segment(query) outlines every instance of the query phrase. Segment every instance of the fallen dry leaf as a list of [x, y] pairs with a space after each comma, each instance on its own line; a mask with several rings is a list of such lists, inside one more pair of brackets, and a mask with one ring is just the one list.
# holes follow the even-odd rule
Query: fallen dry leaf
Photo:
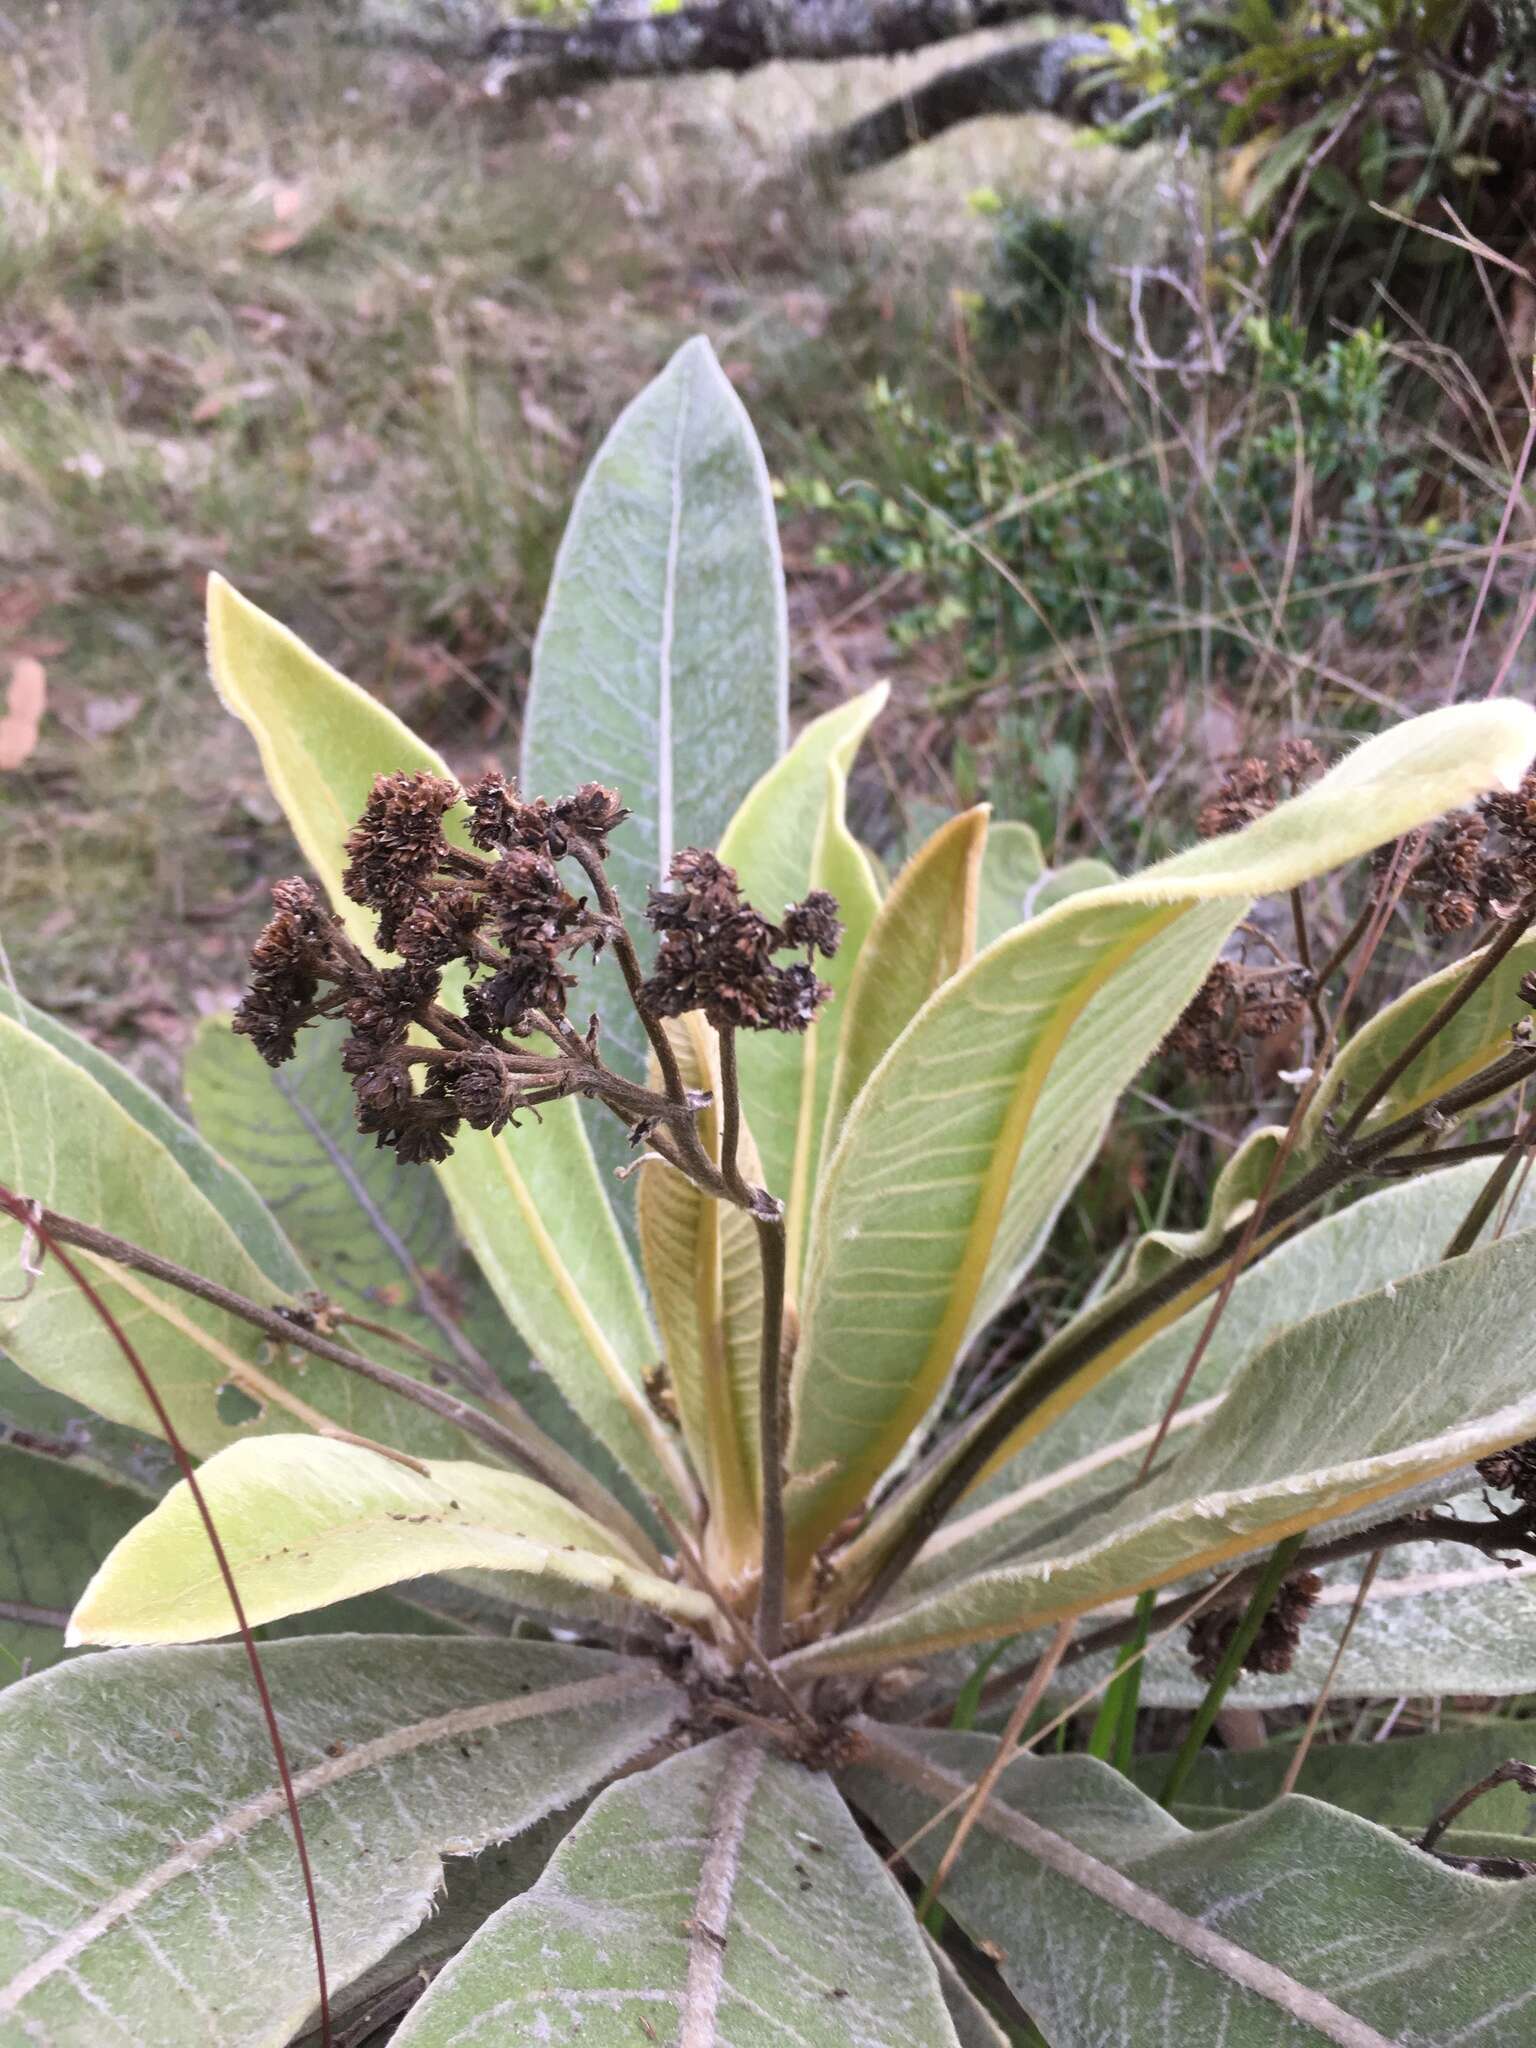
[[0, 770], [13, 770], [23, 765], [36, 747], [47, 694], [46, 671], [41, 663], [31, 656], [22, 656], [13, 661], [4, 717], [0, 717]]

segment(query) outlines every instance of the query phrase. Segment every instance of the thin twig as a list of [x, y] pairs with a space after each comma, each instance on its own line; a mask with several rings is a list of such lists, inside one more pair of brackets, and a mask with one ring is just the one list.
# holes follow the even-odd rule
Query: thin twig
[[1443, 1262], [1463, 1255], [1475, 1247], [1487, 1222], [1497, 1208], [1522, 1160], [1536, 1143], [1536, 1112], [1532, 1113], [1508, 1143], [1497, 1165], [1457, 1228], [1442, 1255]]
[[1016, 1756], [1020, 1737], [1068, 1646], [1076, 1622], [1070, 1619], [1060, 1624], [1014, 1707], [993, 1754], [976, 1783], [969, 1802], [918, 1904], [917, 1917], [923, 1921], [937, 1900], [977, 1820], [990, 1799], [1000, 1777]]
[[1536, 1767], [1515, 1758], [1503, 1762], [1457, 1796], [1437, 1814], [1416, 1845], [1422, 1850], [1430, 1853], [1452, 1822], [1476, 1800], [1503, 1784], [1516, 1783], [1526, 1792], [1536, 1795]]
[[1294, 1791], [1328, 1702], [1344, 1653], [1365, 1607], [1371, 1587], [1385, 1553], [1378, 1548], [1368, 1559], [1320, 1690], [1312, 1706], [1299, 1743], [1290, 1761], [1277, 1796], [1285, 1797]]
[[728, 1187], [732, 1189], [736, 1200], [750, 1207], [752, 1196], [741, 1176], [738, 1160], [741, 1124], [741, 1102], [734, 1025], [722, 1021], [717, 1028], [722, 1099], [721, 1108], [720, 1169]]
[[1298, 961], [1309, 978], [1308, 1008], [1314, 1025], [1313, 1062], [1314, 1066], [1330, 1036], [1328, 1021], [1322, 999], [1322, 987], [1315, 973], [1305, 906], [1301, 892], [1298, 887], [1290, 892], [1290, 899]]
[[374, 1233], [393, 1256], [417, 1294], [423, 1315], [437, 1328], [460, 1362], [457, 1370], [445, 1368], [467, 1388], [489, 1398], [506, 1392], [493, 1368], [458, 1325], [438, 1296], [436, 1288], [367, 1186], [348, 1153], [302, 1100], [297, 1088], [281, 1070], [274, 1070], [273, 1082], [295, 1116], [339, 1176]]
[[1447, 692], [1447, 702], [1455, 702], [1459, 691], [1462, 677], [1504, 548], [1516, 505], [1523, 502], [1523, 489], [1526, 472], [1536, 448], [1536, 404], [1531, 404], [1528, 395], [1528, 420], [1527, 429], [1518, 454], [1499, 522]]
[[672, 1102], [681, 1105], [687, 1101], [687, 1093], [676, 1057], [662, 1022], [650, 1011], [643, 994], [644, 978], [635, 944], [625, 921], [620, 901], [607, 875], [604, 861], [596, 846], [578, 834], [568, 837], [568, 850], [584, 872], [592, 886], [599, 905], [612, 926], [610, 937], [632, 1004], [647, 1035], [656, 1058], [666, 1094]]
[[1466, 972], [1395, 1057], [1370, 1084], [1338, 1133], [1337, 1143], [1346, 1146], [1399, 1079], [1494, 972], [1536, 918], [1536, 891], [1526, 897], [1492, 944], [1468, 960]]

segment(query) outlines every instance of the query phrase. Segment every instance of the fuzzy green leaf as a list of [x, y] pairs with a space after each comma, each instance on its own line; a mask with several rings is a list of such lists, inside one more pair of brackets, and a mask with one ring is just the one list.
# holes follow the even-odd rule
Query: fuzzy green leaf
[[[84, 1067], [23, 1026], [0, 1016], [0, 1179], [53, 1209], [127, 1238], [255, 1301], [270, 1305], [275, 1290], [231, 1224], [152, 1131], [128, 1113]], [[152, 1369], [173, 1423], [194, 1455], [207, 1455], [251, 1430], [332, 1424], [429, 1454], [461, 1455], [466, 1440], [455, 1427], [334, 1366], [310, 1357], [301, 1370], [247, 1323], [173, 1288], [81, 1252], [77, 1258]], [[0, 1343], [23, 1371], [118, 1423], [155, 1434], [157, 1422], [138, 1380], [106, 1328], [56, 1260], [47, 1262], [29, 1292], [0, 1306]], [[233, 1384], [261, 1411], [245, 1421], [224, 1419], [219, 1391]], [[0, 1248], [15, 1271], [20, 1228], [0, 1220]]]
[[[1106, 2042], [1226, 2043], [1226, 2048], [1447, 2048], [1499, 2048], [1522, 2037], [1536, 2001], [1528, 1959], [1536, 1928], [1536, 1888], [1496, 1884], [1450, 1871], [1369, 1822], [1299, 1797], [1223, 1828], [1191, 1834], [1117, 1773], [1091, 1758], [1024, 1758], [1007, 1768], [942, 1894], [947, 1908], [974, 1939], [994, 1945], [1005, 1978], [1054, 2048], [1099, 2048]], [[849, 1775], [849, 1792], [891, 1840], [901, 1841], [978, 1776], [994, 1750], [990, 1738], [967, 1735], [880, 1735], [872, 1764]], [[911, 1851], [919, 1872], [931, 1872], [951, 1833], [941, 1825]]]
[[[1363, 1817], [1415, 1841], [1452, 1800], [1510, 1758], [1536, 1762], [1536, 1743], [1529, 1723], [1511, 1721], [1439, 1735], [1424, 1735], [1382, 1743], [1363, 1741], [1315, 1744], [1304, 1761], [1296, 1791]], [[1270, 1804], [1278, 1795], [1295, 1752], [1288, 1743], [1242, 1752], [1207, 1749], [1195, 1760], [1173, 1812], [1187, 1828], [1222, 1826]], [[1532, 1834], [1536, 1811], [1531, 1794], [1510, 1782], [1482, 1796], [1435, 1845], [1449, 1855], [1530, 1859], [1536, 1849]], [[1136, 1759], [1130, 1776], [1148, 1795], [1156, 1797], [1172, 1759], [1153, 1754]]]
[[1099, 859], [1081, 859], [1052, 870], [1046, 864], [1038, 834], [1028, 824], [1006, 821], [991, 825], [981, 871], [976, 950], [982, 950], [1026, 920], [1085, 890], [1105, 887], [1117, 879], [1114, 869]]
[[629, 2048], [647, 2037], [682, 2048], [957, 2048], [935, 1971], [907, 1904], [827, 1779], [733, 1736], [690, 1751], [604, 1792], [556, 1851], [542, 1880], [488, 1923], [412, 2011], [396, 2038], [396, 2048], [465, 2048], [484, 2039], [488, 2013], [506, 2041], [562, 2040], [578, 2029], [583, 2048]]
[[1011, 820], [993, 823], [988, 832], [979, 879], [976, 945], [980, 951], [1027, 918], [1031, 897], [1046, 871], [1045, 855], [1038, 833], [1029, 825]]
[[878, 910], [860, 952], [846, 999], [827, 1121], [827, 1139], [833, 1143], [853, 1103], [881, 1059], [925, 1002], [975, 955], [979, 896], [988, 837], [988, 808], [979, 805], [946, 823], [904, 865]]
[[1038, 1626], [1266, 1549], [1285, 1535], [1329, 1522], [1367, 1519], [1398, 1495], [1445, 1481], [1486, 1452], [1536, 1433], [1536, 1401], [1526, 1361], [1527, 1334], [1536, 1311], [1536, 1231], [1528, 1230], [1291, 1325], [1247, 1360], [1221, 1405], [1159, 1476], [1056, 1545], [915, 1598], [845, 1636], [796, 1653], [790, 1664], [809, 1670], [848, 1668]]
[[[700, 1622], [715, 1612], [706, 1597], [653, 1575], [607, 1530], [539, 1482], [466, 1461], [437, 1461], [422, 1470], [357, 1445], [295, 1435], [236, 1443], [207, 1462], [197, 1476], [253, 1626], [432, 1573], [475, 1569], [510, 1572], [542, 1586], [545, 1603], [557, 1607], [563, 1585], [633, 1601], [675, 1618]], [[123, 1539], [90, 1582], [70, 1619], [70, 1642], [109, 1644], [187, 1643], [227, 1634], [236, 1626], [230, 1602], [191, 1493], [183, 1482]]]
[[0, 1441], [0, 1687], [8, 1685], [27, 1668], [41, 1671], [64, 1653], [64, 1628], [68, 1611], [105, 1555], [147, 1510], [146, 1498], [61, 1458], [35, 1454]]
[[[27, 2044], [120, 2043], [125, 2048], [282, 2048], [312, 2012], [316, 1979], [304, 1896], [267, 1736], [242, 1649], [231, 1646], [94, 1655], [11, 1688], [0, 1701], [0, 2040]], [[445, 1852], [463, 1856], [516, 1836], [614, 1773], [660, 1737], [684, 1703], [651, 1667], [564, 1645], [352, 1636], [267, 1645], [262, 1652], [315, 1867], [328, 1969], [337, 1990], [379, 1960], [435, 1908]]]
[[[1046, 1540], [1050, 1531], [1131, 1483], [1206, 1325], [1212, 1305], [1207, 1298], [1170, 1321], [1123, 1354], [1119, 1346], [1107, 1348], [1104, 1375], [1078, 1400], [1062, 1409], [946, 1523], [921, 1553], [906, 1583], [911, 1591], [953, 1578]], [[1207, 1418], [1240, 1369], [1262, 1345], [1301, 1319], [1434, 1266], [1487, 1177], [1487, 1166], [1473, 1163], [1381, 1189], [1292, 1237], [1250, 1266], [1235, 1285], [1170, 1430], [1169, 1453], [1178, 1452]], [[1505, 1230], [1536, 1225], [1536, 1189], [1527, 1188]], [[1144, 1240], [1137, 1266], [1146, 1269], [1153, 1247]], [[1160, 1239], [1165, 1253], [1179, 1241], [1169, 1233]]]
[[110, 1097], [166, 1149], [198, 1189], [226, 1219], [244, 1247], [275, 1287], [295, 1295], [310, 1284], [309, 1273], [259, 1192], [236, 1165], [115, 1060], [32, 1003], [20, 1002], [0, 987], [0, 1016], [12, 1018], [85, 1071]]
[[[1517, 992], [1521, 981], [1536, 965], [1536, 933], [1521, 937], [1451, 1019], [1391, 1085], [1362, 1128], [1363, 1136], [1423, 1106], [1447, 1089], [1472, 1079], [1509, 1048], [1511, 1027], [1532, 1014]], [[1422, 980], [1371, 1018], [1344, 1047], [1314, 1099], [1302, 1131], [1295, 1171], [1324, 1143], [1325, 1119], [1340, 1121], [1406, 1047], [1439, 1006], [1477, 969], [1480, 955], [1475, 954]]]
[[[559, 550], [535, 647], [524, 725], [521, 777], [528, 793], [553, 796], [594, 779], [616, 787], [633, 814], [612, 840], [609, 873], [629, 911], [637, 914], [678, 848], [716, 845], [738, 805], [785, 748], [787, 715], [787, 620], [774, 505], [765, 464], [751, 423], [705, 338], [686, 343], [612, 426], [581, 485]], [[644, 1076], [648, 1046], [615, 965], [605, 960], [591, 983], [608, 1057], [635, 1080]]]
[[[1517, 1696], [1536, 1690], [1536, 1563], [1524, 1558], [1509, 1565], [1459, 1544], [1429, 1541], [1394, 1547], [1385, 1554], [1331, 1681], [1331, 1695], [1340, 1699], [1413, 1695]], [[1283, 1673], [1242, 1673], [1229, 1696], [1232, 1704], [1261, 1708], [1312, 1702], [1327, 1677], [1361, 1580], [1362, 1560], [1353, 1559], [1325, 1569], [1320, 1599], [1304, 1629], [1290, 1669]], [[1185, 1708], [1196, 1704], [1203, 1688], [1191, 1671], [1182, 1630], [1152, 1645], [1144, 1671], [1143, 1700], [1149, 1705]], [[1467, 1494], [1450, 1503], [1460, 1519], [1482, 1520], [1486, 1514], [1479, 1495]], [[1069, 1674], [1077, 1691], [1087, 1688], [1104, 1666], [1092, 1658]]]
[[1077, 895], [993, 945], [930, 1001], [881, 1063], [844, 1128], [818, 1190], [795, 1373], [790, 1502], [794, 1556], [800, 1570], [892, 1461], [942, 1390], [963, 1347], [1010, 1293], [1096, 1147], [1116, 1099], [1180, 1014], [1251, 899], [1312, 877], [1492, 786], [1517, 781], [1536, 743], [1536, 712], [1523, 705], [1453, 706], [1407, 722], [1361, 747], [1314, 787], [1240, 833], [1207, 841], [1123, 883]]
[[[706, 1195], [669, 1163], [648, 1161], [640, 1183], [638, 1222], [644, 1267], [663, 1340], [664, 1360], [685, 1438], [711, 1508], [703, 1537], [706, 1562], [716, 1583], [725, 1587], [756, 1566], [760, 1555], [759, 1359], [763, 1305], [761, 1263], [755, 1225], [744, 1210]], [[669, 1028], [684, 1085], [712, 1095], [712, 1104], [696, 1118], [700, 1142], [718, 1164], [720, 1143], [718, 1046], [713, 1031], [700, 1014], [690, 1013]], [[741, 1131], [737, 1163], [750, 1185], [762, 1175], [750, 1131]]]

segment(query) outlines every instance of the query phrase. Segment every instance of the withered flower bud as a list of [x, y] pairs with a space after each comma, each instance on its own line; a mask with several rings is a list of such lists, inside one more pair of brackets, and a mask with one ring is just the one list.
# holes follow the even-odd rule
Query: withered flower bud
[[1287, 784], [1293, 794], [1320, 772], [1323, 766], [1323, 757], [1317, 746], [1307, 738], [1290, 738], [1281, 743], [1275, 753], [1275, 771]]
[[[1321, 1593], [1323, 1582], [1316, 1573], [1302, 1570], [1283, 1581], [1242, 1662], [1242, 1669], [1279, 1676], [1291, 1669], [1303, 1625]], [[1186, 1631], [1194, 1675], [1204, 1683], [1212, 1681], [1241, 1621], [1241, 1609], [1204, 1610], [1189, 1623]]]
[[294, 1056], [297, 1031], [316, 1017], [321, 970], [327, 956], [327, 941], [335, 922], [320, 907], [312, 887], [298, 877], [273, 885], [274, 915], [259, 935], [251, 953], [251, 979], [248, 992], [236, 1009], [232, 1026], [236, 1033], [249, 1037], [265, 1061], [274, 1068]]
[[1200, 811], [1197, 818], [1197, 831], [1202, 838], [1210, 838], [1243, 828], [1274, 808], [1277, 800], [1272, 773], [1265, 761], [1250, 757], [1238, 763], [1224, 775], [1217, 793]]
[[510, 1119], [516, 1103], [517, 1088], [515, 1079], [494, 1054], [483, 1057], [470, 1057], [447, 1068], [443, 1074], [447, 1097], [471, 1128], [499, 1133]]
[[1507, 917], [1522, 898], [1536, 885], [1536, 770], [1526, 774], [1517, 790], [1494, 792], [1479, 798], [1478, 811], [1501, 843], [1499, 850], [1486, 861], [1483, 894], [1488, 913]]
[[570, 795], [557, 800], [553, 807], [554, 830], [551, 834], [552, 850], [562, 851], [565, 835], [574, 834], [590, 841], [601, 855], [606, 853], [606, 836], [630, 815], [615, 791], [601, 784], [593, 782], [582, 785]]
[[482, 983], [475, 984], [466, 992], [465, 1015], [472, 1028], [488, 1035], [502, 1032], [523, 1033], [530, 1010], [563, 1013], [567, 989], [575, 979], [558, 971], [549, 949], [527, 948]]
[[1280, 1035], [1298, 1022], [1303, 1006], [1301, 995], [1268, 984], [1244, 993], [1238, 1006], [1237, 1025], [1243, 1036], [1259, 1040], [1266, 1040]]
[[1241, 1056], [1227, 1034], [1226, 1026], [1237, 983], [1237, 971], [1232, 962], [1218, 961], [1169, 1033], [1162, 1048], [1164, 1053], [1182, 1060], [1193, 1074], [1228, 1078], [1241, 1070]]
[[1528, 1505], [1536, 1505], [1536, 1439], [1529, 1439], [1489, 1455], [1477, 1461], [1477, 1471], [1487, 1486], [1496, 1491], [1509, 1492]]
[[357, 1104], [371, 1114], [391, 1116], [412, 1100], [413, 1094], [409, 1070], [398, 1062], [387, 1059], [360, 1072], [353, 1083]]
[[529, 848], [519, 846], [509, 850], [494, 868], [487, 884], [486, 912], [494, 920], [501, 943], [513, 952], [529, 944], [547, 945], [572, 933], [585, 919], [584, 904], [566, 889], [552, 860]]
[[826, 890], [817, 889], [809, 892], [804, 901], [788, 906], [783, 921], [783, 932], [788, 945], [806, 948], [808, 955], [817, 952], [829, 959], [835, 956], [844, 928], [837, 916], [838, 905], [835, 898]]
[[475, 961], [474, 943], [485, 915], [484, 901], [478, 893], [463, 887], [448, 887], [435, 896], [422, 898], [398, 926], [394, 947], [412, 965], [424, 968], [440, 968], [455, 960]]
[[519, 804], [516, 786], [499, 770], [493, 768], [466, 787], [464, 794], [471, 813], [467, 829], [472, 844], [487, 853], [510, 844], [514, 835], [514, 820]]
[[435, 999], [442, 985], [439, 974], [414, 962], [383, 970], [361, 969], [353, 978], [352, 991], [342, 1009], [345, 1017], [359, 1035], [387, 1044], [401, 1041], [422, 1010]]
[[763, 1012], [767, 1027], [781, 1032], [803, 1033], [814, 1020], [819, 1007], [833, 995], [830, 987], [819, 979], [810, 965], [804, 962], [796, 962], [785, 968], [774, 970]]
[[379, 1145], [393, 1147], [401, 1164], [425, 1164], [440, 1163], [450, 1157], [453, 1149], [451, 1140], [458, 1130], [457, 1119], [451, 1119], [441, 1123], [413, 1122], [392, 1133], [380, 1131], [378, 1138]]
[[[1444, 936], [1469, 929], [1482, 917], [1495, 914], [1493, 884], [1503, 887], [1506, 879], [1501, 873], [1490, 878], [1485, 843], [1487, 828], [1485, 817], [1471, 811], [1453, 815], [1435, 832], [1414, 863], [1403, 890], [1404, 899], [1425, 905], [1425, 926], [1432, 935]], [[1377, 850], [1372, 864], [1379, 878], [1390, 872], [1396, 851], [1390, 847]]]
[[1433, 897], [1427, 906], [1425, 920], [1427, 929], [1436, 936], [1444, 936], [1468, 929], [1477, 922], [1478, 908], [1476, 899], [1464, 891], [1446, 890]]
[[441, 830], [441, 818], [460, 796], [455, 784], [424, 772], [378, 776], [362, 817], [345, 842], [350, 859], [341, 883], [348, 898], [379, 912], [378, 944], [393, 950], [398, 926], [415, 905], [421, 889], [449, 852]]

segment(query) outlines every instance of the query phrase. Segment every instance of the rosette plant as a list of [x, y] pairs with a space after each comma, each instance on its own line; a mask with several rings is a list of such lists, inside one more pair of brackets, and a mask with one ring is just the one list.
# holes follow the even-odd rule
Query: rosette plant
[[[924, 2048], [1013, 2041], [1508, 2044], [1536, 2026], [1536, 1889], [1492, 1874], [1520, 1860], [1521, 1770], [1419, 1847], [1426, 1823], [1509, 1754], [1509, 1730], [1229, 1755], [1200, 1745], [1218, 1705], [1446, 1691], [1508, 1697], [1536, 1687], [1532, 1546], [1536, 1236], [1523, 1188], [1536, 888], [1536, 712], [1498, 699], [1404, 720], [1317, 773], [1302, 754], [1234, 776], [1201, 843], [1130, 878], [1044, 870], [1029, 834], [974, 810], [945, 824], [888, 880], [847, 824], [844, 785], [883, 690], [819, 716], [786, 748], [786, 624], [771, 495], [750, 426], [705, 343], [690, 343], [613, 427], [575, 504], [537, 646], [519, 770], [458, 780], [394, 715], [217, 579], [209, 596], [214, 682], [254, 739], [312, 876], [279, 882], [241, 1010], [200, 1030], [185, 1076], [195, 1127], [14, 991], [0, 1016], [4, 1249], [0, 1622], [23, 1675], [0, 1695], [0, 2043], [22, 2048], [538, 2043]], [[968, 1369], [1099, 1148], [1120, 1096], [1168, 1038], [1221, 1063], [1223, 1018], [1256, 1032], [1305, 1007], [1310, 1057], [1288, 1126], [1253, 1130], [1220, 1176], [1202, 1229], [1150, 1234], [1041, 1342], [979, 1377]], [[1359, 969], [1399, 901], [1419, 897], [1468, 950], [1375, 1015], [1354, 1021]], [[1197, 1710], [1177, 1759], [1135, 1743], [1140, 1702]], [[1354, 864], [1342, 936], [1327, 956], [1313, 879]], [[1292, 895], [1299, 957], [1245, 922], [1256, 899]], [[1077, 1749], [1041, 1748], [1044, 1729], [1076, 1710]]]

